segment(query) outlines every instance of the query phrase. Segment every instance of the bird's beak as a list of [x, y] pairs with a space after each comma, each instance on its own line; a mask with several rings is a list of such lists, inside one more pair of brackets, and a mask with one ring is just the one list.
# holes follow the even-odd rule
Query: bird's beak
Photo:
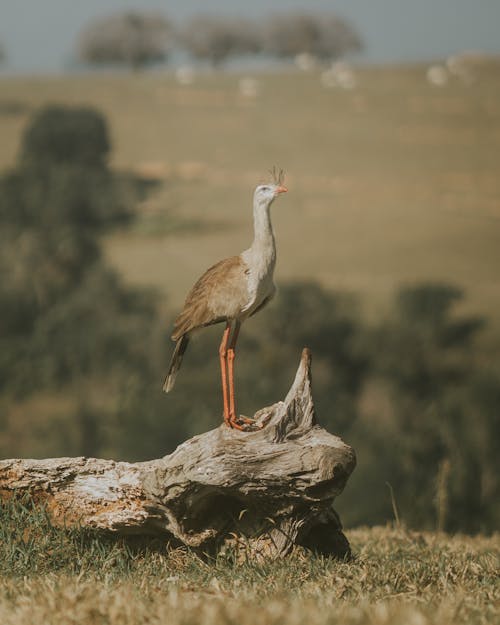
[[277, 195], [281, 193], [287, 192], [289, 190], [285, 187], [280, 185], [276, 188], [275, 193]]

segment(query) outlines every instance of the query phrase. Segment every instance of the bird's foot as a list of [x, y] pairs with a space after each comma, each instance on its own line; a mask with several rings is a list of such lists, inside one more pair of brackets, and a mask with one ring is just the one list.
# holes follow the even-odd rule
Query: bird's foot
[[268, 419], [264, 420], [260, 419], [258, 420], [241, 415], [237, 415], [233, 414], [228, 417], [225, 422], [228, 427], [242, 431], [257, 431], [263, 428], [267, 423]]

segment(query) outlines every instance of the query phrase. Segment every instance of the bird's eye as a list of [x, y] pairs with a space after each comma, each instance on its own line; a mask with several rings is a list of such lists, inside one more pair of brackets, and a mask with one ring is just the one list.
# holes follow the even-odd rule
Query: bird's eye
[[269, 191], [269, 187], [268, 186], [264, 186], [260, 189], [263, 191]]

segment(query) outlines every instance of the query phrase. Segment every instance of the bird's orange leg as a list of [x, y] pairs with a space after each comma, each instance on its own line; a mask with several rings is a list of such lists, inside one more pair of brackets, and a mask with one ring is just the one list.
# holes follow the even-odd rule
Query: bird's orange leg
[[241, 325], [241, 323], [236, 321], [233, 333], [227, 353], [228, 369], [229, 395], [229, 418], [226, 424], [233, 428], [243, 431], [250, 430], [255, 430], [256, 428], [254, 419], [242, 416], [238, 416], [236, 412], [235, 402], [234, 379], [234, 371], [235, 349]]
[[228, 394], [227, 373], [227, 347], [232, 324], [228, 321], [224, 331], [219, 349], [220, 365], [221, 371], [222, 387], [223, 399], [224, 421], [230, 428], [230, 418]]
[[241, 325], [239, 321], [236, 321], [235, 326], [227, 354], [228, 365], [229, 391], [229, 423], [230, 427], [236, 427], [237, 429], [241, 429], [236, 422], [237, 420], [235, 405], [234, 378], [234, 369], [235, 349]]

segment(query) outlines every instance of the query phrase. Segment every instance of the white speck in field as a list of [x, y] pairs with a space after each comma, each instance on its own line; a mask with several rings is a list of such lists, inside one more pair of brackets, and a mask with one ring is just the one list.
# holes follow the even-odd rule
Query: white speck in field
[[239, 90], [241, 95], [247, 98], [256, 98], [259, 94], [260, 86], [258, 81], [254, 78], [250, 77], [242, 77], [239, 82]]
[[339, 86], [345, 89], [354, 89], [357, 85], [357, 80], [353, 70], [346, 62], [338, 61], [332, 64], [331, 70], [334, 74], [337, 82]]
[[297, 67], [302, 71], [310, 71], [314, 69], [317, 64], [317, 60], [312, 54], [308, 53], [301, 53], [296, 55], [294, 60]]
[[326, 88], [340, 87], [344, 89], [354, 89], [357, 85], [357, 79], [352, 69], [344, 62], [337, 62], [332, 64], [331, 68], [321, 73], [321, 83]]
[[196, 77], [195, 70], [190, 66], [181, 66], [176, 70], [175, 75], [177, 82], [182, 85], [188, 86], [194, 83]]
[[433, 86], [442, 87], [446, 85], [448, 81], [449, 76], [447, 70], [444, 66], [440, 65], [434, 65], [429, 67], [426, 73], [426, 77], [428, 82]]

